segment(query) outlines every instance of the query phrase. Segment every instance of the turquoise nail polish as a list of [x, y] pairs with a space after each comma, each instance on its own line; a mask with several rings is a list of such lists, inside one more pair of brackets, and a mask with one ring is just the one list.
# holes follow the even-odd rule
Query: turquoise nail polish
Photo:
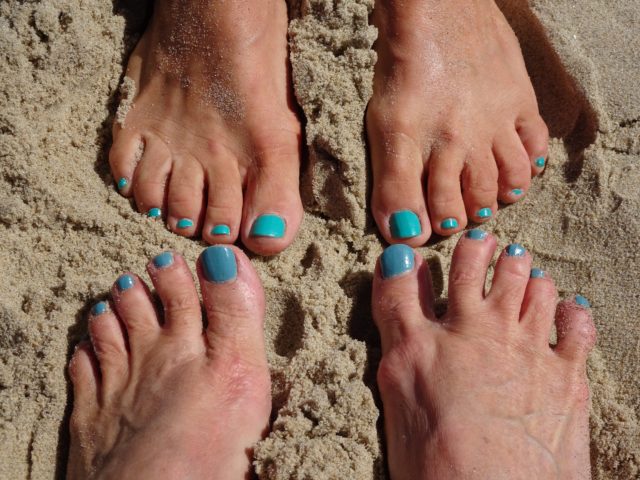
[[152, 208], [148, 211], [147, 216], [150, 218], [157, 218], [161, 216], [161, 209], [159, 208]]
[[458, 222], [455, 218], [451, 217], [446, 219], [441, 222], [441, 228], [447, 230], [454, 229], [458, 227]]
[[466, 237], [473, 240], [483, 240], [487, 237], [487, 233], [479, 229], [473, 229], [466, 232]]
[[392, 237], [399, 239], [403, 239], [415, 237], [421, 234], [422, 232], [420, 221], [417, 215], [413, 212], [409, 210], [402, 210], [394, 213], [390, 216], [389, 224]]
[[285, 235], [286, 226], [283, 218], [274, 214], [264, 214], [255, 219], [250, 231], [250, 236], [255, 237], [260, 237], [281, 238]]
[[235, 255], [231, 248], [223, 246], [211, 246], [204, 250], [201, 256], [203, 271], [206, 279], [211, 282], [218, 283], [224, 283], [235, 279], [237, 275], [237, 265]]
[[535, 162], [536, 167], [541, 168], [543, 168], [545, 165], [546, 161], [544, 157], [539, 157], [535, 160], [534, 164]]
[[94, 316], [98, 316], [104, 313], [108, 310], [108, 306], [107, 302], [103, 301], [97, 303], [93, 306], [91, 310], [91, 314]]
[[230, 235], [231, 231], [229, 226], [224, 224], [219, 224], [221, 225], [217, 225], [212, 228], [211, 233], [213, 235]]
[[478, 218], [484, 219], [492, 217], [493, 214], [491, 209], [489, 208], [483, 208], [479, 210], [478, 211], [476, 214]]
[[410, 271], [413, 270], [414, 264], [414, 252], [412, 248], [403, 244], [395, 244], [386, 248], [381, 256], [380, 263], [382, 276], [386, 279], [398, 276]]
[[176, 225], [178, 229], [185, 229], [193, 226], [193, 221], [187, 218], [183, 218], [178, 221]]
[[542, 270], [538, 268], [532, 268], [530, 274], [530, 278], [534, 279], [543, 278], [545, 277], [545, 272]]
[[580, 295], [575, 295], [575, 303], [580, 306], [587, 308], [590, 308], [591, 306], [589, 302], [584, 296]]
[[521, 245], [517, 243], [513, 243], [515, 244], [510, 244], [506, 249], [506, 255], [508, 256], [512, 256], [521, 257], [525, 255], [526, 249]]
[[523, 190], [518, 188], [514, 189], [510, 192], [515, 196], [519, 196], [523, 194]]
[[128, 184], [128, 180], [125, 178], [123, 177], [118, 180], [117, 185], [118, 189], [121, 190], [125, 188]]
[[174, 259], [172, 252], [164, 252], [154, 257], [152, 261], [155, 267], [160, 269], [165, 268], [173, 264]]
[[133, 287], [135, 282], [133, 277], [128, 274], [126, 274], [121, 276], [117, 279], [116, 283], [118, 290], [122, 292], [123, 291], [127, 290]]

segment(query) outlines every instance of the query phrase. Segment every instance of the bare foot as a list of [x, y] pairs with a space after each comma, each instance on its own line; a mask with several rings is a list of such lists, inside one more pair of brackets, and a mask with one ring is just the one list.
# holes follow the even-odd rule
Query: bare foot
[[[393, 245], [383, 253], [376, 271], [373, 288], [373, 314], [381, 334], [383, 354], [378, 373], [378, 381], [384, 407], [386, 437], [390, 472], [393, 479], [498, 479], [513, 480], [590, 478], [589, 436], [589, 392], [586, 375], [586, 358], [595, 341], [595, 331], [586, 300], [579, 296], [556, 305], [557, 294], [552, 280], [536, 269], [531, 270], [531, 257], [520, 245], [511, 245], [499, 256], [490, 292], [484, 293], [485, 279], [496, 245], [495, 239], [484, 232], [474, 229], [461, 239], [454, 253], [450, 273], [448, 312], [439, 320], [433, 313], [433, 293], [428, 265], [406, 245]], [[558, 334], [557, 346], [549, 346], [549, 337], [554, 318]]]
[[111, 169], [122, 194], [134, 197], [139, 210], [153, 217], [165, 216], [170, 229], [179, 235], [192, 236], [199, 234], [210, 243], [233, 243], [240, 235], [244, 244], [256, 253], [273, 255], [287, 247], [296, 235], [303, 214], [299, 191], [301, 128], [294, 111], [287, 55], [287, 12], [285, 2], [279, 0], [212, 2], [201, 0], [157, 0], [152, 20], [129, 61], [126, 75], [134, 81], [136, 93], [123, 125], [114, 123], [114, 141], [110, 154]]
[[91, 343], [80, 344], [71, 360], [69, 369], [74, 389], [74, 406], [71, 418], [71, 443], [67, 476], [71, 479], [107, 478], [137, 479], [144, 478], [243, 478], [250, 472], [250, 449], [266, 432], [271, 407], [270, 384], [262, 330], [264, 309], [264, 296], [258, 277], [246, 256], [234, 247], [214, 246], [204, 251], [198, 263], [198, 272], [208, 324], [204, 331], [198, 295], [190, 272], [181, 256], [168, 252], [157, 256], [147, 267], [164, 309], [164, 324], [160, 323], [147, 287], [140, 278], [132, 274], [122, 275], [113, 287], [111, 304], [101, 302], [93, 308], [89, 322]]
[[373, 96], [367, 110], [367, 131], [371, 149], [374, 183], [372, 199], [373, 214], [384, 237], [391, 243], [403, 242], [415, 247], [423, 244], [433, 231], [441, 235], [450, 235], [463, 229], [469, 221], [484, 222], [497, 212], [499, 202], [511, 203], [520, 200], [530, 186], [531, 176], [543, 171], [547, 155], [548, 130], [538, 111], [537, 101], [515, 35], [493, 0], [455, 0], [444, 2], [429, 0], [376, 0], [373, 20], [379, 31]]

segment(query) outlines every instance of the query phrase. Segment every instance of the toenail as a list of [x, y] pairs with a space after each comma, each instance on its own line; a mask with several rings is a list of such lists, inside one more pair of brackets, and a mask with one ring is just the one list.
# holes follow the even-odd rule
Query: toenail
[[542, 270], [538, 268], [532, 268], [530, 274], [530, 278], [535, 279], [540, 278], [544, 278], [545, 276], [545, 272]]
[[413, 212], [409, 210], [401, 210], [392, 214], [389, 221], [390, 229], [392, 237], [399, 239], [403, 239], [415, 237], [421, 234], [422, 231], [420, 221], [417, 215]]
[[536, 167], [541, 168], [543, 168], [545, 165], [546, 161], [544, 157], [539, 157], [535, 160], [534, 164], [535, 162]]
[[458, 227], [458, 222], [455, 218], [451, 217], [452, 218], [447, 218], [442, 221], [441, 224], [441, 228], [447, 230], [454, 229]]
[[481, 208], [475, 215], [479, 218], [484, 219], [492, 217], [493, 213], [491, 209], [489, 208]]
[[385, 249], [381, 257], [381, 271], [383, 278], [390, 278], [398, 276], [413, 270], [414, 264], [414, 253], [413, 249], [403, 244], [397, 244], [389, 246]]
[[575, 303], [578, 305], [586, 308], [590, 308], [591, 307], [590, 303], [584, 296], [580, 295], [575, 295]]
[[93, 306], [91, 310], [91, 314], [94, 316], [98, 316], [104, 313], [108, 310], [108, 306], [107, 302], [103, 301], [97, 303]]
[[150, 218], [157, 218], [161, 216], [161, 209], [159, 208], [152, 208], [147, 212], [147, 216]]
[[517, 243], [513, 243], [515, 244], [510, 244], [506, 249], [506, 255], [509, 256], [521, 257], [525, 255], [526, 249], [521, 245]]
[[519, 188], [518, 188], [511, 190], [511, 194], [515, 196], [521, 196], [523, 194], [523, 190]]
[[272, 214], [264, 214], [255, 219], [250, 231], [250, 236], [255, 237], [260, 237], [281, 238], [284, 236], [286, 228], [284, 219], [278, 215]]
[[211, 233], [213, 235], [230, 235], [231, 231], [229, 226], [224, 224], [219, 224], [221, 225], [217, 225], [212, 228]]
[[187, 218], [183, 218], [178, 221], [176, 225], [178, 229], [185, 229], [193, 226], [193, 221]]
[[173, 256], [172, 252], [164, 252], [154, 257], [152, 261], [155, 267], [160, 269], [165, 268], [173, 264]]
[[123, 177], [118, 180], [117, 185], [118, 189], [121, 190], [125, 188], [128, 184], [128, 180], [124, 177]]
[[135, 282], [133, 277], [130, 275], [126, 274], [119, 277], [116, 282], [117, 287], [120, 292], [127, 290], [133, 287]]
[[479, 229], [473, 229], [468, 231], [467, 230], [466, 237], [473, 240], [483, 240], [487, 237], [487, 233]]
[[211, 246], [204, 250], [202, 254], [202, 266], [205, 277], [208, 281], [216, 283], [224, 283], [235, 279], [237, 275], [237, 267], [235, 255], [231, 248], [223, 246]]

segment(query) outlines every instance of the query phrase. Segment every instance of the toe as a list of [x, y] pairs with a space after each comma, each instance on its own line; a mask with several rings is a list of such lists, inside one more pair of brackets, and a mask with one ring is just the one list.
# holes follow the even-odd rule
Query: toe
[[136, 169], [133, 184], [133, 189], [138, 211], [152, 218], [161, 217], [166, 207], [166, 188], [172, 165], [170, 152], [162, 142], [151, 140], [147, 140], [145, 151]]
[[508, 246], [501, 254], [496, 264], [491, 289], [486, 299], [503, 315], [497, 316], [508, 321], [518, 322], [525, 291], [530, 277], [531, 257], [522, 245], [514, 243]]
[[168, 214], [167, 223], [172, 232], [189, 237], [195, 235], [199, 230], [203, 208], [204, 171], [197, 161], [190, 159], [183, 159], [175, 161], [169, 183], [168, 202]]
[[203, 327], [200, 303], [192, 275], [183, 257], [174, 252], [169, 251], [160, 254], [153, 258], [147, 267], [148, 271], [164, 309], [164, 328], [173, 333], [187, 337], [194, 338], [201, 335]]
[[202, 235], [203, 239], [209, 243], [234, 243], [239, 234], [243, 203], [242, 188], [242, 180], [237, 167], [238, 163], [236, 159], [221, 156], [212, 164], [216, 167], [210, 169], [207, 174], [208, 180], [207, 207]]
[[529, 187], [531, 180], [531, 164], [527, 153], [520, 139], [514, 129], [506, 132], [495, 140], [493, 152], [498, 168], [498, 196], [499, 200], [505, 203], [512, 203], [517, 201], [525, 194]]
[[396, 346], [414, 337], [416, 332], [424, 327], [428, 320], [435, 320], [435, 315], [433, 310], [434, 296], [428, 264], [412, 248], [402, 244], [398, 244], [387, 247], [377, 262], [373, 283], [372, 300], [373, 318], [380, 332], [383, 350], [383, 354]]
[[498, 208], [497, 200], [498, 194], [498, 170], [492, 153], [488, 151], [486, 155], [467, 159], [462, 174], [463, 197], [468, 218], [479, 223], [490, 220]]
[[557, 302], [557, 292], [553, 280], [542, 270], [538, 268], [531, 268], [530, 277], [525, 293], [521, 309], [520, 322], [530, 333], [532, 338], [542, 346], [548, 346], [552, 326]]
[[73, 385], [74, 403], [74, 415], [80, 415], [92, 406], [96, 405], [98, 400], [99, 378], [99, 369], [97, 360], [93, 352], [90, 342], [85, 341], [78, 344], [72, 357], [69, 364], [69, 375]]
[[161, 331], [156, 311], [150, 296], [150, 292], [144, 282], [138, 277], [131, 273], [126, 273], [118, 277], [112, 288], [112, 296], [117, 314], [125, 327], [133, 356], [144, 345], [153, 342]]
[[204, 250], [198, 261], [198, 272], [208, 324], [206, 330], [210, 354], [214, 357], [219, 356], [233, 357], [241, 354], [252, 363], [258, 365], [265, 364], [265, 351], [263, 331], [265, 304], [264, 294], [261, 283], [250, 261], [241, 250], [233, 246], [215, 245]]
[[117, 188], [122, 195], [129, 197], [132, 192], [131, 188], [136, 166], [142, 155], [144, 150], [144, 144], [142, 138], [138, 133], [131, 131], [120, 129], [114, 136], [114, 142], [109, 153], [109, 162], [112, 174]]
[[548, 157], [548, 142], [549, 138], [548, 127], [540, 115], [536, 115], [519, 122], [517, 126], [517, 131], [521, 141], [528, 155], [531, 166], [531, 171], [532, 175], [536, 175], [540, 173], [544, 170]]
[[594, 347], [596, 340], [596, 331], [588, 303], [584, 297], [577, 295], [574, 299], [561, 302], [558, 306], [555, 319], [557, 334], [557, 344], [555, 348], [556, 353], [570, 361], [576, 362], [582, 368], [590, 351]]
[[461, 189], [461, 172], [464, 164], [465, 154], [452, 147], [436, 151], [430, 157], [428, 169], [428, 186], [427, 191], [429, 215], [433, 231], [440, 235], [448, 236], [461, 230], [468, 224]]

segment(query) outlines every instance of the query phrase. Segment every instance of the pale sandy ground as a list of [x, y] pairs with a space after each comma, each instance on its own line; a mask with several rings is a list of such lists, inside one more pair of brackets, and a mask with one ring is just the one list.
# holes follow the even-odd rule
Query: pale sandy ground
[[[0, 305], [0, 479], [50, 478], [64, 474], [69, 390], [64, 368], [74, 343], [85, 334], [85, 314], [95, 300], [105, 296], [117, 274], [128, 268], [142, 274], [147, 258], [169, 247], [181, 251], [193, 264], [204, 245], [170, 234], [161, 223], [145, 219], [114, 191], [105, 156], [123, 62], [142, 25], [143, 7], [132, 13], [104, 0], [57, 0], [22, 2], [0, 2], [1, 101], [0, 118], [0, 270], [3, 275]], [[282, 256], [254, 261], [269, 294], [267, 329], [274, 382], [274, 429], [258, 447], [256, 464], [262, 478], [377, 479], [384, 475], [374, 374], [379, 348], [369, 309], [371, 272], [382, 247], [366, 206], [367, 175], [361, 118], [371, 89], [374, 31], [366, 20], [373, 0], [307, 0], [292, 7], [291, 46], [297, 96], [306, 114], [310, 158], [303, 178], [307, 214], [299, 238]], [[552, 274], [563, 296], [579, 292], [591, 299], [600, 339], [589, 364], [593, 401], [591, 449], [595, 479], [636, 479], [640, 473], [640, 322], [638, 318], [640, 262], [638, 250], [640, 198], [640, 34], [640, 6], [636, 0], [535, 0], [530, 11], [524, 2], [503, 5], [518, 33], [553, 140], [550, 165], [522, 203], [505, 209], [487, 226], [503, 244], [520, 240], [535, 256], [536, 264]], [[454, 238], [429, 244], [421, 252], [430, 259], [441, 299], [446, 298], [446, 278]]]

